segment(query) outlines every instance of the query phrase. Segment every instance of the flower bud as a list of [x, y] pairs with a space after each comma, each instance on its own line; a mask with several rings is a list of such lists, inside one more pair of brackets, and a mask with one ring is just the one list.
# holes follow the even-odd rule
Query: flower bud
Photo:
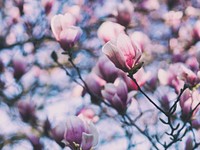
[[105, 44], [102, 49], [103, 53], [113, 62], [116, 67], [126, 72], [130, 71], [138, 62], [140, 58], [142, 53], [141, 51], [131, 39], [125, 34], [120, 34], [114, 41], [110, 41]]

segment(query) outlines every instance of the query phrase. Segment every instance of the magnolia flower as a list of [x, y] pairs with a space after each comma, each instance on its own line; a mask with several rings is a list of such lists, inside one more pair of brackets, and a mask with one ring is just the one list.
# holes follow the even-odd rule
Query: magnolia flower
[[74, 17], [74, 16], [69, 13], [64, 14], [66, 15], [58, 14], [60, 15], [55, 15], [51, 20], [51, 28], [54, 35], [57, 41], [58, 40], [59, 42], [60, 38], [60, 33], [68, 27], [70, 26], [74, 26], [76, 22], [75, 18]]
[[93, 72], [99, 76], [101, 78], [108, 82], [114, 82], [117, 77], [119, 73], [120, 70], [120, 72], [122, 71], [115, 67], [115, 65], [106, 57], [101, 57], [97, 63], [93, 70]]
[[101, 39], [105, 42], [107, 42], [115, 38], [121, 33], [125, 33], [124, 31], [125, 27], [117, 23], [111, 22], [112, 21], [107, 21], [102, 24], [101, 25], [99, 28], [97, 32], [99, 38]]
[[180, 71], [180, 63], [175, 63], [177, 64], [170, 65], [168, 69], [159, 69], [158, 72], [158, 78], [162, 86], [163, 85], [168, 85], [174, 88], [177, 94], [178, 92], [179, 94], [180, 89], [184, 86], [184, 82], [178, 78], [178, 74]]
[[200, 82], [200, 78], [195, 73], [185, 66], [184, 65], [180, 65], [180, 70], [178, 74], [180, 79], [181, 79], [191, 86], [194, 86]]
[[[180, 104], [182, 112], [182, 118], [183, 120], [193, 118], [199, 109], [199, 106], [197, 109], [196, 107], [200, 101], [200, 95], [199, 91], [195, 90], [196, 91], [191, 91], [188, 89], [186, 89], [182, 95], [180, 99]], [[189, 116], [191, 112], [192, 110], [193, 112], [193, 114], [190, 115], [192, 116]], [[196, 109], [194, 111], [193, 110], [195, 107]]]
[[71, 26], [67, 28], [60, 33], [60, 37], [58, 38], [60, 38], [59, 42], [61, 46], [64, 50], [67, 50], [74, 46], [74, 45], [78, 40], [80, 37], [82, 33], [81, 29], [79, 27]]
[[114, 83], [115, 84], [110, 83], [106, 84], [104, 90], [102, 90], [102, 96], [116, 109], [118, 113], [122, 114], [126, 112], [128, 104], [130, 104], [131, 100], [131, 96], [128, 95], [128, 90], [126, 84], [122, 79], [118, 78], [117, 78]]
[[126, 72], [130, 71], [138, 62], [141, 56], [141, 51], [131, 39], [125, 34], [120, 34], [116, 39], [112, 41], [112, 40], [108, 42], [103, 46], [102, 50], [105, 55], [113, 62], [116, 67]]
[[81, 29], [78, 27], [73, 26], [75, 25], [76, 21], [75, 17], [72, 14], [68, 13], [64, 14], [66, 15], [61, 15], [61, 14], [54, 16], [51, 21], [51, 25], [52, 31], [56, 39], [60, 44], [63, 49], [66, 50], [67, 50], [73, 46], [77, 42], [79, 38], [82, 33]]
[[66, 123], [66, 127], [64, 135], [64, 141], [66, 145], [67, 146], [68, 146], [73, 150], [79, 149], [86, 150], [90, 150], [95, 147], [98, 143], [98, 134], [97, 130], [92, 122], [87, 121], [80, 118], [76, 116], [70, 116], [72, 117], [68, 117]]
[[101, 91], [102, 87], [106, 84], [105, 80], [104, 80], [98, 76], [94, 73], [93, 72], [91, 73], [86, 77], [85, 81], [88, 87], [91, 91], [91, 93], [92, 91], [94, 95], [95, 94], [99, 96], [101, 95]]

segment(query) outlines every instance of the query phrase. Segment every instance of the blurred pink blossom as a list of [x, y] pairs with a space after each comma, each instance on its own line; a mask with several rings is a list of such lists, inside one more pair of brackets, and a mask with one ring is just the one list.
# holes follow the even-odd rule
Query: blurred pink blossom
[[65, 144], [73, 149], [79, 149], [81, 148], [83, 150], [89, 150], [93, 148], [97, 145], [98, 141], [98, 132], [93, 123], [82, 119], [76, 116], [68, 116], [66, 122], [66, 127], [64, 135], [64, 140]]
[[144, 9], [146, 9], [150, 11], [159, 9], [160, 5], [158, 0], [144, 0], [143, 2], [142, 0], [141, 7]]
[[[200, 94], [198, 90], [192, 91], [188, 89], [186, 89], [182, 95], [180, 99], [180, 104], [182, 112], [182, 118], [183, 120], [188, 119], [192, 119], [195, 115], [199, 109], [200, 107], [196, 108], [194, 112], [193, 110], [198, 104], [199, 102], [200, 104]], [[192, 116], [189, 116], [191, 112], [192, 110], [193, 112], [194, 113], [190, 115]], [[192, 118], [187, 118], [190, 117]]]
[[76, 22], [82, 21], [80, 20], [82, 19], [81, 12], [81, 7], [78, 5], [72, 5], [74, 6], [70, 6], [66, 8], [67, 12], [71, 14], [76, 18]]
[[117, 78], [113, 84], [111, 83], [107, 83], [102, 91], [102, 96], [116, 109], [118, 113], [122, 114], [126, 112], [127, 107], [130, 102], [131, 102], [128, 96], [128, 89], [126, 84], [122, 79], [118, 78]]
[[180, 63], [175, 63], [177, 64], [171, 64], [168, 69], [159, 69], [158, 72], [158, 77], [159, 81], [161, 84], [162, 85], [168, 85], [174, 88], [177, 94], [178, 92], [179, 94], [180, 89], [183, 88], [184, 82], [185, 81], [183, 81], [178, 78], [178, 74], [180, 70]]
[[96, 96], [101, 96], [101, 90], [106, 83], [106, 81], [101, 78], [94, 73], [93, 72], [91, 73], [86, 77], [85, 81], [89, 89], [92, 93], [98, 95]]
[[[140, 87], [144, 85], [150, 77], [150, 73], [149, 72], [145, 72], [144, 68], [142, 68], [138, 70], [133, 76], [136, 80], [138, 84]], [[126, 83], [129, 90], [138, 90], [137, 86], [133, 80], [132, 82], [132, 79], [128, 77], [124, 72], [122, 75], [124, 80]]]
[[148, 47], [151, 42], [150, 41], [149, 37], [144, 33], [140, 31], [137, 31], [133, 32], [130, 36], [131, 40], [134, 41], [135, 41], [135, 43], [142, 51], [143, 52], [144, 52], [149, 49], [148, 48]]
[[181, 22], [181, 18], [183, 17], [183, 12], [181, 11], [170, 11], [166, 13], [163, 17], [166, 23], [167, 24], [173, 27], [174, 28], [175, 28], [179, 27]]
[[123, 3], [119, 4], [117, 8], [117, 13], [116, 18], [118, 23], [124, 26], [128, 26], [131, 21], [132, 17], [132, 14], [134, 10], [134, 7], [132, 3], [128, 0], [124, 0]]
[[125, 27], [117, 23], [111, 22], [112, 21], [107, 21], [103, 23], [102, 23], [97, 32], [99, 38], [103, 40], [105, 42], [107, 42], [115, 38], [121, 33], [126, 33], [124, 32], [125, 28]]
[[79, 117], [82, 118], [87, 119], [85, 120], [92, 121], [94, 123], [98, 121], [99, 119], [99, 118], [95, 113], [93, 109], [89, 108], [85, 108], [81, 110], [78, 114]]
[[93, 69], [93, 72], [103, 79], [108, 82], [114, 82], [114, 81], [117, 77], [119, 73], [120, 71], [122, 71], [115, 67], [115, 65], [106, 57], [100, 57], [100, 58], [96, 65]]
[[185, 83], [191, 86], [194, 86], [200, 82], [200, 79], [197, 74], [196, 74], [184, 65], [180, 65], [180, 71], [178, 73], [179, 78], [184, 81], [185, 81]]
[[140, 58], [142, 53], [141, 51], [137, 46], [134, 41], [133, 41], [125, 34], [121, 34], [114, 40], [112, 40], [108, 42], [103, 46], [102, 50], [105, 55], [113, 62], [116, 67], [126, 72], [130, 71], [138, 62]]

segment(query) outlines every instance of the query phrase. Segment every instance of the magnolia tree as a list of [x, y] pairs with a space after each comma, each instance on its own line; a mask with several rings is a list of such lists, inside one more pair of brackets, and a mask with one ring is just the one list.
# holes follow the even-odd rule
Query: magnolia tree
[[200, 148], [200, 21], [200, 2], [196, 0], [187, 1], [175, 0], [70, 0], [0, 0], [0, 149], [5, 150], [32, 149], [36, 150], [49, 149], [58, 150], [62, 149], [71, 150], [105, 150], [109, 149], [118, 150], [142, 150], [150, 150], [179, 149], [191, 150]]

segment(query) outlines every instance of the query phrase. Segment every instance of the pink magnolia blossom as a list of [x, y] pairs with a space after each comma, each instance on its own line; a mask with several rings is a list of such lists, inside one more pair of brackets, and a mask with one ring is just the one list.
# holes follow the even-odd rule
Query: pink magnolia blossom
[[71, 26], [67, 28], [60, 33], [60, 38], [59, 42], [61, 46], [64, 50], [67, 50], [74, 46], [75, 42], [76, 43], [80, 37], [82, 33], [81, 29], [79, 27]]
[[78, 112], [78, 117], [83, 118], [89, 121], [92, 121], [94, 123], [98, 121], [99, 119], [100, 118], [96, 115], [94, 110], [90, 108], [85, 108], [79, 111], [81, 112]]
[[67, 50], [73, 46], [77, 42], [79, 38], [82, 33], [81, 29], [78, 27], [74, 26], [76, 22], [76, 21], [75, 17], [71, 14], [69, 13], [64, 14], [66, 15], [61, 15], [61, 14], [54, 16], [51, 21], [51, 25], [52, 31], [56, 39], [60, 44], [63, 49], [66, 50]]
[[107, 82], [98, 76], [93, 72], [91, 73], [86, 77], [85, 81], [90, 91], [94, 94], [98, 96], [101, 96], [101, 90], [106, 83]]
[[163, 16], [165, 17], [163, 17], [167, 24], [175, 28], [176, 28], [180, 25], [181, 21], [181, 19], [183, 16], [183, 12], [181, 11], [170, 11]]
[[87, 121], [80, 118], [76, 116], [71, 116], [67, 118], [66, 123], [66, 127], [64, 135], [64, 141], [66, 145], [73, 149], [79, 149], [81, 148], [83, 150], [89, 150], [93, 148], [97, 145], [98, 141], [98, 134], [97, 130], [92, 122]]
[[104, 41], [105, 42], [107, 42], [115, 38], [121, 33], [126, 33], [124, 32], [125, 28], [125, 27], [117, 23], [111, 22], [112, 21], [107, 21], [102, 24], [101, 25], [98, 30], [97, 33], [98, 37]]
[[177, 94], [178, 92], [179, 94], [180, 89], [184, 86], [184, 81], [182, 80], [180, 80], [179, 76], [178, 78], [178, 74], [180, 71], [180, 66], [181, 64], [179, 63], [174, 64], [170, 65], [168, 69], [159, 69], [158, 72], [158, 78], [162, 86], [163, 85], [168, 85], [174, 88]]
[[180, 70], [178, 74], [180, 79], [183, 79], [181, 80], [185, 81], [185, 83], [191, 86], [194, 86], [200, 82], [200, 79], [197, 74], [196, 74], [184, 65], [181, 65], [180, 68]]
[[115, 65], [106, 57], [101, 57], [97, 63], [93, 70], [93, 72], [99, 76], [101, 78], [108, 82], [114, 82], [117, 77], [118, 77], [119, 73], [120, 72], [122, 71], [115, 67]]
[[[191, 118], [195, 116], [195, 115], [199, 109], [200, 107], [196, 108], [194, 112], [193, 110], [198, 104], [199, 102], [200, 104], [200, 94], [198, 90], [192, 91], [191, 91], [188, 89], [186, 89], [182, 95], [180, 99], [180, 104], [182, 112], [182, 116], [183, 120], [187, 119], [191, 119], [187, 117], [191, 117]], [[192, 110], [193, 112], [194, 113], [190, 116], [189, 116]]]
[[102, 90], [102, 96], [116, 109], [118, 113], [122, 114], [125, 113], [128, 105], [131, 101], [131, 99], [128, 94], [128, 89], [125, 82], [122, 79], [118, 78], [117, 78], [113, 84], [111, 83], [107, 83], [104, 88], [104, 90]]
[[116, 67], [126, 72], [130, 71], [138, 62], [140, 58], [142, 53], [141, 51], [136, 45], [126, 34], [121, 34], [114, 40], [112, 40], [108, 42], [103, 46], [102, 50], [105, 55], [113, 62]]
[[51, 20], [51, 28], [54, 35], [57, 41], [58, 40], [59, 42], [60, 38], [60, 33], [68, 27], [70, 26], [74, 26], [76, 22], [76, 20], [74, 16], [69, 13], [64, 14], [66, 15], [59, 14], [54, 16]]

